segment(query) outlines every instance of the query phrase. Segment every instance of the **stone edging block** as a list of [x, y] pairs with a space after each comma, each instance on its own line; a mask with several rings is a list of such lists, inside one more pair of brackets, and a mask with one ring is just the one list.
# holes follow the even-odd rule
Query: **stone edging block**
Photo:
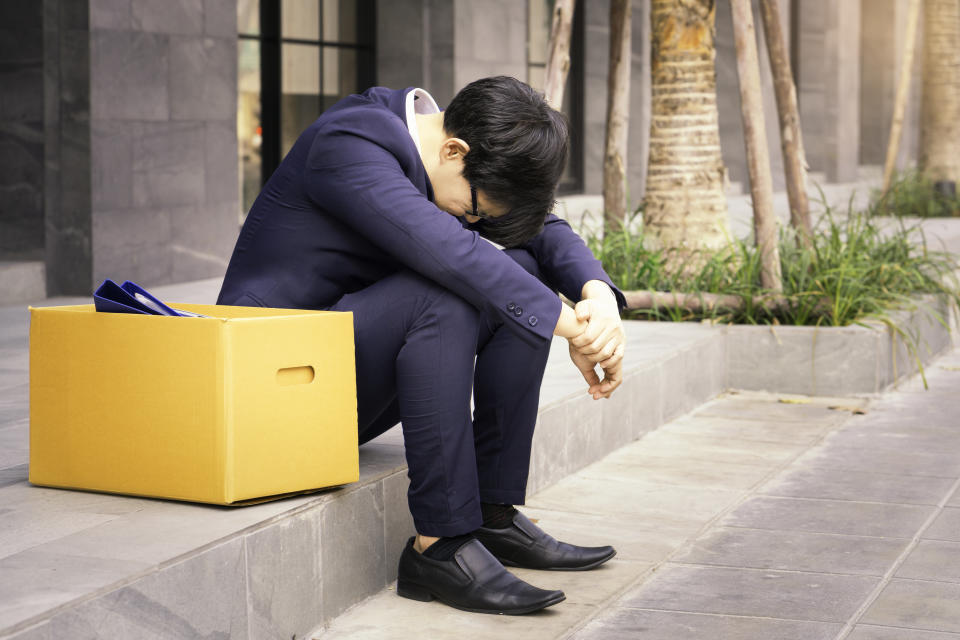
[[[814, 327], [734, 325], [727, 327], [728, 388], [808, 395], [840, 396], [878, 393], [917, 371], [917, 359], [926, 364], [951, 345], [950, 326], [957, 326], [953, 311], [944, 299], [929, 297], [918, 301], [918, 309], [893, 313], [894, 320], [905, 335], [900, 335], [882, 322], [876, 321], [844, 327]], [[907, 344], [916, 345], [915, 353], [911, 354]], [[940, 318], [931, 317], [930, 310]]]

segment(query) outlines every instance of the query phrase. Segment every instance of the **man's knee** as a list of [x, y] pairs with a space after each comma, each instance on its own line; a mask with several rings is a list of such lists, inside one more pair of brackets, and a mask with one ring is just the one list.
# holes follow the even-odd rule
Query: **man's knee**
[[435, 312], [440, 321], [460, 327], [466, 328], [479, 323], [479, 312], [477, 308], [455, 293], [431, 280], [412, 272], [405, 273], [406, 286], [422, 301], [422, 307], [424, 311], [429, 310]]
[[556, 289], [546, 280], [534, 255], [525, 249], [519, 248], [504, 249], [504, 252], [509, 256], [529, 273], [537, 278], [552, 290]]

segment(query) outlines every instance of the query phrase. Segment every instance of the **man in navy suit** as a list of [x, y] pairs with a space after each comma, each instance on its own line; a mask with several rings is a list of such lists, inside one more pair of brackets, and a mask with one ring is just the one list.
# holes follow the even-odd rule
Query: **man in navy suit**
[[[531, 88], [511, 77], [476, 80], [459, 92], [444, 112], [424, 90], [375, 88], [340, 101], [303, 132], [255, 202], [240, 233], [217, 304], [340, 310], [354, 313], [359, 435], [363, 443], [401, 422], [410, 477], [408, 501], [418, 535], [407, 543], [398, 568], [398, 593], [409, 598], [440, 601], [470, 611], [519, 614], [538, 610], [564, 600], [563, 592], [538, 589], [512, 575], [502, 565], [575, 571], [598, 566], [616, 554], [612, 547], [578, 547], [554, 540], [512, 506], [524, 503], [531, 444], [541, 384], [552, 336], [568, 338], [572, 362], [583, 374], [593, 399], [608, 397], [621, 383], [624, 337], [619, 315], [624, 299], [579, 237], [550, 211], [568, 149], [566, 121]], [[578, 303], [573, 309], [562, 304], [557, 292]]]

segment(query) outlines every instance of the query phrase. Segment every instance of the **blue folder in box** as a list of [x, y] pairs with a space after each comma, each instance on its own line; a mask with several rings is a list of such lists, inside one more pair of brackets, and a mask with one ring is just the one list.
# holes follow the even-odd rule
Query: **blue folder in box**
[[106, 279], [96, 290], [93, 297], [96, 311], [101, 312], [175, 316], [176, 317], [204, 317], [199, 314], [172, 308], [163, 303], [140, 286], [130, 281], [125, 281], [122, 285], [118, 285], [110, 279]]

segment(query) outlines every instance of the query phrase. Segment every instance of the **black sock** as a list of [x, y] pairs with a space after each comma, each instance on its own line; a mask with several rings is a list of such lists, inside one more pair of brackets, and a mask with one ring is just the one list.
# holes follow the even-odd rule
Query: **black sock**
[[481, 506], [484, 528], [497, 529], [509, 528], [512, 524], [513, 518], [517, 511], [512, 505], [481, 503]]
[[459, 548], [473, 537], [470, 533], [452, 537], [441, 537], [423, 552], [423, 556], [440, 561], [444, 561], [452, 559], [454, 555]]

